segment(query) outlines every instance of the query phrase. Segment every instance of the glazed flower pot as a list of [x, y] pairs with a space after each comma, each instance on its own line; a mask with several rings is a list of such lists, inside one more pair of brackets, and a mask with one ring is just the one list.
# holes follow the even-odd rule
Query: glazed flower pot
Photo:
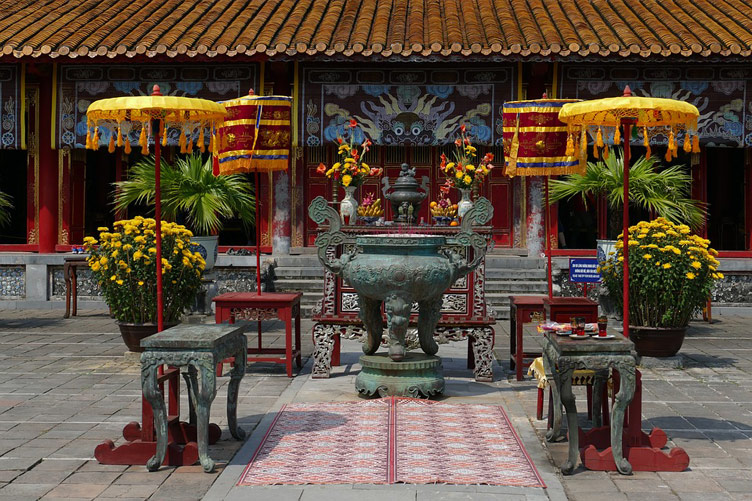
[[636, 350], [639, 356], [662, 357], [668, 357], [676, 355], [682, 346], [687, 327], [669, 328], [638, 326], [630, 326], [630, 340], [634, 342]]
[[212, 235], [208, 236], [193, 236], [191, 239], [192, 251], [198, 251], [205, 261], [205, 267], [204, 271], [208, 272], [213, 269], [218, 255], [218, 235]]
[[[157, 333], [158, 328], [156, 323], [133, 323], [117, 322], [120, 329], [121, 335], [124, 342], [130, 351], [135, 352], [143, 352], [144, 350], [140, 345], [140, 341], [145, 338]], [[174, 326], [178, 323], [164, 323], [164, 329], [166, 329]]]

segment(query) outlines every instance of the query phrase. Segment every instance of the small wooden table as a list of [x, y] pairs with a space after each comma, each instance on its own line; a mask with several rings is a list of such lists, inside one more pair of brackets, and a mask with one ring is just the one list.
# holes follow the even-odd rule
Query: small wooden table
[[[68, 318], [71, 316], [77, 316], [77, 268], [88, 268], [87, 256], [76, 256], [74, 257], [65, 257], [64, 260], [63, 270], [66, 289], [65, 295], [66, 299], [64, 318]], [[72, 299], [72, 313], [71, 310], [71, 297]]]
[[[156, 435], [156, 454], [145, 463], [149, 471], [157, 471], [164, 460], [168, 444], [168, 418], [163, 395], [159, 383], [159, 372], [163, 364], [178, 367], [187, 366], [187, 378], [191, 410], [195, 409], [197, 416], [197, 431], [198, 457], [205, 472], [213, 472], [214, 462], [208, 455], [209, 429], [209, 416], [212, 402], [216, 394], [216, 365], [229, 356], [237, 357], [237, 361], [230, 375], [227, 403], [228, 426], [232, 436], [238, 440], [245, 439], [245, 432], [237, 426], [236, 414], [239, 384], [245, 372], [245, 353], [247, 349], [247, 339], [241, 328], [222, 325], [179, 325], [143, 339], [140, 344], [145, 350], [141, 356], [141, 377], [143, 394], [153, 409]], [[200, 390], [197, 382], [199, 374], [201, 379]]]
[[613, 369], [619, 372], [620, 382], [619, 390], [615, 397], [610, 424], [610, 438], [611, 450], [617, 470], [623, 474], [631, 474], [632, 466], [623, 454], [623, 427], [625, 410], [634, 397], [636, 362], [633, 343], [618, 333], [611, 339], [573, 339], [569, 336], [561, 336], [547, 331], [540, 337], [543, 351], [543, 358], [546, 375], [555, 383], [551, 385], [554, 417], [552, 427], [546, 434], [547, 442], [555, 441], [561, 438], [561, 404], [565, 407], [568, 427], [569, 449], [568, 459], [561, 469], [563, 474], [568, 475], [573, 473], [579, 457], [579, 429], [575, 399], [572, 389], [572, 376], [575, 369], [605, 370]]
[[[301, 344], [300, 305], [302, 293], [298, 292], [293, 293], [253, 292], [231, 292], [216, 296], [213, 300], [216, 309], [215, 320], [217, 324], [228, 322], [233, 325], [239, 319], [258, 321], [258, 343], [256, 348], [247, 348], [247, 355], [254, 355], [283, 354], [285, 357], [254, 357], [248, 358], [249, 363], [262, 361], [285, 364], [288, 378], [293, 376], [292, 362], [294, 358], [299, 369], [302, 367]], [[285, 348], [262, 348], [261, 320], [278, 319], [285, 323]], [[293, 348], [292, 340], [292, 321], [295, 317], [295, 344]], [[222, 362], [217, 367], [221, 373]]]
[[[531, 322], [533, 314], [540, 313], [545, 320], [545, 313], [543, 300], [543, 296], [510, 296], [510, 369], [515, 370], [517, 382], [523, 380], [523, 369], [527, 368], [534, 358], [541, 356], [541, 351], [524, 351], [523, 346], [523, 324]], [[525, 358], [531, 359], [525, 363]]]
[[570, 322], [572, 316], [583, 316], [588, 324], [597, 322], [598, 312], [598, 303], [586, 297], [544, 297], [543, 302], [545, 313], [545, 317], [548, 321], [564, 323]]

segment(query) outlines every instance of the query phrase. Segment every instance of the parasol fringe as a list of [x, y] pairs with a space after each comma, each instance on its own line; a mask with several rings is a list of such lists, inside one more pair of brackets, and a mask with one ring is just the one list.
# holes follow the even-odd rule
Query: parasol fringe
[[620, 133], [619, 126], [616, 126], [614, 132], [614, 144], [615, 146], [620, 144], [621, 142], [621, 138]]
[[206, 149], [205, 142], [204, 129], [203, 125], [201, 125], [198, 139], [198, 143], [201, 153], [204, 153]]
[[122, 130], [122, 126], [120, 123], [118, 126], [117, 141], [117, 145], [118, 147], [122, 147], [123, 145]]
[[115, 151], [115, 136], [112, 134], [110, 134], [110, 138], [108, 144], [108, 152], [110, 153], [114, 153]]
[[692, 149], [691, 141], [691, 137], [688, 132], [684, 137], [683, 151], [686, 153], [691, 153]]
[[692, 153], [700, 153], [700, 150], [699, 135], [694, 135], [692, 139]]
[[126, 154], [130, 154], [131, 152], [132, 151], [130, 142], [128, 137], [126, 137], [124, 144], [124, 151]]
[[605, 146], [604, 145], [602, 130], [601, 127], [598, 127], [596, 139], [596, 145], [601, 148]]

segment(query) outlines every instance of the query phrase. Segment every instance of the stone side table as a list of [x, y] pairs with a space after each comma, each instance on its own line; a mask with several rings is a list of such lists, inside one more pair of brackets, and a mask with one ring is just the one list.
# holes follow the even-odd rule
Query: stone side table
[[[579, 454], [577, 413], [574, 395], [572, 391], [572, 376], [575, 369], [605, 370], [612, 369], [619, 371], [621, 383], [614, 402], [610, 424], [611, 447], [617, 470], [623, 474], [631, 474], [632, 467], [628, 460], [623, 457], [622, 443], [623, 427], [625, 410], [634, 397], [636, 361], [634, 353], [634, 344], [619, 333], [612, 339], [572, 339], [567, 336], [560, 336], [547, 331], [542, 338], [543, 358], [546, 375], [550, 377], [553, 401], [554, 419], [553, 425], [546, 435], [547, 442], [561, 439], [561, 406], [563, 401], [566, 412], [569, 439], [568, 460], [561, 468], [562, 473], [566, 475], [572, 474], [577, 464]], [[599, 393], [597, 388], [593, 394]]]
[[[179, 325], [143, 339], [140, 344], [145, 350], [141, 357], [142, 370], [141, 380], [144, 396], [153, 409], [157, 442], [155, 455], [147, 461], [148, 471], [157, 471], [164, 460], [168, 442], [166, 406], [158, 382], [159, 369], [165, 364], [177, 367], [187, 367], [187, 372], [184, 376], [188, 384], [189, 400], [197, 415], [197, 440], [199, 460], [205, 472], [213, 472], [214, 462], [208, 455], [209, 416], [212, 402], [216, 394], [216, 364], [229, 357], [235, 357], [235, 364], [230, 374], [227, 404], [228, 426], [233, 437], [238, 440], [245, 439], [245, 432], [237, 426], [236, 412], [239, 384], [245, 372], [246, 362], [247, 339], [241, 327], [222, 325]], [[199, 374], [201, 381], [200, 388], [198, 382]]]

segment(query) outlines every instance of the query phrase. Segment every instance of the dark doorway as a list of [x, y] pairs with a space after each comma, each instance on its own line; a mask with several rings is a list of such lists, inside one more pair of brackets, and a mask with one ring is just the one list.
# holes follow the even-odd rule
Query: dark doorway
[[708, 237], [713, 247], [720, 250], [745, 250], [745, 216], [744, 212], [745, 202], [745, 177], [744, 150], [739, 148], [712, 148], [708, 147], [706, 152], [707, 158], [707, 199], [709, 204]]
[[0, 244], [27, 244], [27, 191], [28, 187], [27, 160], [27, 155], [25, 151], [17, 150], [0, 150], [0, 191], [12, 197], [13, 208], [10, 212], [10, 223], [0, 228]]

